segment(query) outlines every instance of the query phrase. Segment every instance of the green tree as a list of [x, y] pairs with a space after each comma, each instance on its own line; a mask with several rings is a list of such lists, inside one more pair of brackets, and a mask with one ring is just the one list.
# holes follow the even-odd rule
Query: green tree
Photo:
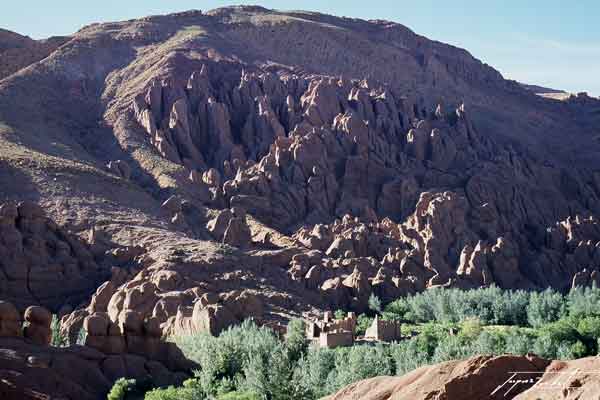
[[131, 379], [119, 378], [115, 383], [111, 389], [107, 396], [107, 400], [122, 400], [126, 399], [127, 394], [133, 392], [136, 386], [136, 379]]
[[534, 347], [535, 337], [533, 334], [525, 332], [517, 328], [515, 328], [508, 331], [505, 337], [505, 352], [508, 353], [518, 355], [524, 355], [533, 351]]
[[557, 321], [566, 314], [566, 310], [564, 298], [561, 294], [550, 289], [548, 289], [542, 292], [535, 292], [531, 293], [528, 306], [527, 307], [527, 315], [529, 324], [533, 327], [539, 327], [545, 324]]
[[382, 304], [380, 299], [373, 293], [372, 292], [368, 300], [368, 305], [369, 309], [375, 313], [380, 314], [382, 313]]
[[358, 316], [356, 328], [356, 334], [359, 335], [363, 335], [367, 332], [366, 331], [371, 325], [373, 321], [373, 318], [371, 318], [364, 314], [362, 314]]
[[393, 364], [389, 353], [386, 347], [381, 345], [374, 346], [360, 345], [341, 349], [336, 352], [335, 366], [336, 364], [336, 374], [335, 379], [331, 381], [328, 388], [330, 393], [356, 381], [377, 376], [393, 374]]
[[600, 338], [600, 317], [587, 317], [578, 321], [576, 329], [581, 336], [583, 341], [588, 348], [591, 354], [598, 354], [598, 342]]
[[287, 352], [280, 347], [275, 349], [265, 357], [265, 354], [253, 354], [244, 367], [244, 373], [245, 379], [242, 385], [244, 391], [255, 394], [258, 398], [268, 400], [285, 400], [290, 399], [294, 389], [291, 382], [292, 369], [292, 364]]
[[402, 298], [397, 299], [390, 303], [386, 305], [383, 314], [385, 319], [394, 320], [394, 319], [398, 320], [402, 320], [406, 321], [407, 319], [406, 314], [411, 310], [406, 300], [403, 296]]
[[[260, 398], [254, 394], [253, 393], [241, 392], [235, 391], [237, 392], [231, 392], [224, 395], [219, 396], [216, 400], [260, 400]], [[179, 400], [177, 399], [172, 399], [175, 400]]]
[[571, 290], [567, 296], [567, 299], [569, 315], [579, 318], [594, 316], [600, 316], [600, 289], [594, 285], [591, 287], [577, 287]]
[[469, 318], [462, 322], [460, 326], [460, 336], [468, 340], [475, 340], [481, 333], [483, 329], [483, 325], [478, 318]]
[[294, 386], [298, 388], [298, 393], [301, 394], [300, 398], [314, 399], [324, 397], [330, 393], [327, 390], [327, 385], [330, 380], [330, 376], [335, 369], [335, 356], [336, 350], [329, 349], [311, 348], [299, 361], [294, 371], [293, 378]]
[[421, 345], [416, 337], [411, 339], [391, 345], [390, 354], [394, 362], [396, 369], [395, 373], [400, 376], [430, 362], [430, 356], [425, 352], [421, 351]]
[[68, 345], [68, 338], [62, 333], [61, 328], [60, 321], [55, 313], [53, 314], [51, 324], [51, 334], [52, 332], [51, 341], [51, 345], [57, 347], [63, 347]]
[[144, 395], [144, 400], [204, 400], [206, 397], [202, 390], [197, 385], [196, 381], [192, 379], [184, 382], [183, 387], [179, 387], [157, 388], [149, 391]]
[[288, 323], [286, 336], [285, 337], [285, 345], [291, 360], [295, 362], [301, 358], [304, 355], [308, 348], [308, 342], [306, 338], [306, 323], [301, 319], [293, 319]]
[[488, 331], [486, 330], [481, 332], [475, 340], [471, 343], [470, 348], [472, 354], [485, 355], [493, 355], [506, 353], [506, 340], [504, 335], [499, 332], [495, 331]]

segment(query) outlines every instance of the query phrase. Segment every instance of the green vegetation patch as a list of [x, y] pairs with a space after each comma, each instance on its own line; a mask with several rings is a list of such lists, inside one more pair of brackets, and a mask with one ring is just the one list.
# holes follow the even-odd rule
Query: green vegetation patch
[[[202, 334], [174, 339], [188, 357], [200, 365], [193, 378], [177, 388], [155, 389], [146, 393], [146, 400], [190, 400], [205, 399], [228, 400], [260, 400], [317, 399], [330, 394], [355, 381], [381, 375], [402, 375], [421, 366], [479, 355], [515, 354], [520, 355], [531, 353], [550, 359], [571, 359], [598, 354], [600, 334], [600, 290], [596, 288], [577, 288], [566, 295], [552, 290], [533, 292], [507, 290], [491, 287], [471, 290], [445, 289], [433, 289], [412, 296], [400, 298], [384, 306], [374, 299], [370, 314], [358, 316], [358, 330], [363, 331], [371, 322], [374, 314], [380, 314], [382, 318], [400, 321], [403, 335], [410, 337], [395, 344], [362, 344], [345, 348], [325, 349], [309, 346], [304, 337], [304, 323], [299, 320], [291, 321], [289, 331], [284, 340], [280, 340], [270, 329], [258, 327], [249, 321], [227, 330], [217, 337]], [[344, 317], [344, 311], [338, 311], [335, 316]]]

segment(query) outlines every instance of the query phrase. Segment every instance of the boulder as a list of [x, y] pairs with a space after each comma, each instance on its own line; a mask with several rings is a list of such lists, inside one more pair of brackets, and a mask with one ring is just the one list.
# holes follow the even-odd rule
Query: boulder
[[230, 219], [225, 230], [223, 237], [223, 243], [236, 247], [241, 248], [246, 248], [250, 246], [252, 239], [251, 232], [249, 227], [246, 221], [245, 217], [235, 217]]
[[0, 337], [17, 337], [22, 335], [21, 324], [21, 319], [18, 311], [13, 304], [5, 301], [0, 301]]
[[25, 310], [24, 317], [25, 324], [24, 331], [24, 336], [34, 343], [41, 345], [48, 345], [51, 343], [52, 335], [51, 327], [52, 315], [47, 309], [37, 306], [30, 306]]
[[131, 168], [125, 161], [121, 160], [116, 160], [114, 161], [110, 161], [107, 165], [108, 170], [112, 172], [125, 180], [130, 180], [132, 172]]

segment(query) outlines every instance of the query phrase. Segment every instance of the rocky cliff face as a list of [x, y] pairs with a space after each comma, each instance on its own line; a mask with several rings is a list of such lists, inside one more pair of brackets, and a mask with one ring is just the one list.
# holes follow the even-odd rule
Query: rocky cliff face
[[33, 202], [23, 202], [19, 204], [8, 202], [0, 206], [0, 290], [3, 300], [11, 301], [21, 308], [31, 304], [41, 304], [57, 310], [66, 303], [76, 304], [87, 299], [106, 275], [96, 261], [88, 246], [78, 238], [64, 231], [51, 220], [47, 218], [43, 209]]
[[[163, 334], [203, 330], [213, 332], [250, 316], [265, 322], [334, 307], [363, 311], [371, 292], [385, 300], [435, 286], [470, 287], [494, 284], [506, 288], [564, 288], [596, 280], [599, 248], [600, 144], [597, 140], [598, 101], [581, 95], [563, 103], [539, 97], [459, 49], [421, 37], [397, 23], [340, 18], [308, 12], [281, 12], [255, 7], [230, 7], [203, 13], [199, 11], [87, 26], [45, 59], [0, 82], [0, 192], [5, 200], [35, 200], [64, 231], [85, 238], [103, 279], [91, 301], [67, 300], [77, 311], [64, 317], [65, 328], [72, 331], [93, 313], [106, 313], [113, 324], [133, 312], [159, 322]], [[59, 290], [33, 298], [22, 282], [33, 261], [4, 267], [19, 272], [6, 277], [12, 298], [21, 290], [35, 302], [63, 294]], [[69, 258], [56, 262], [69, 277], [74, 263], [87, 272], [86, 255], [70, 249]], [[20, 254], [18, 243], [9, 241], [6, 254]], [[20, 223], [10, 216], [6, 229], [14, 234]]]

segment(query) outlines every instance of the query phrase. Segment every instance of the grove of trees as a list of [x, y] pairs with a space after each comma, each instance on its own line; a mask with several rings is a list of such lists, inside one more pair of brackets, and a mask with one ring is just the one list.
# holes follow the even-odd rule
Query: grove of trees
[[300, 320], [292, 320], [287, 336], [281, 341], [270, 329], [258, 327], [250, 320], [229, 329], [216, 337], [202, 334], [174, 339], [186, 355], [201, 365], [194, 377], [179, 388], [155, 389], [146, 393], [146, 400], [190, 400], [207, 399], [230, 400], [260, 400], [317, 399], [332, 393], [352, 382], [379, 375], [400, 375], [424, 365], [481, 354], [520, 354], [533, 353], [549, 359], [572, 359], [598, 354], [600, 334], [600, 288], [578, 288], [565, 295], [549, 289], [541, 292], [512, 291], [491, 287], [471, 290], [445, 289], [433, 289], [412, 296], [400, 298], [382, 308], [376, 298], [371, 315], [359, 316], [365, 326], [375, 313], [380, 313], [382, 318], [399, 320], [407, 334], [412, 332], [412, 337], [396, 343], [371, 345], [357, 345], [345, 348], [322, 349], [309, 346], [304, 338], [304, 323]]

